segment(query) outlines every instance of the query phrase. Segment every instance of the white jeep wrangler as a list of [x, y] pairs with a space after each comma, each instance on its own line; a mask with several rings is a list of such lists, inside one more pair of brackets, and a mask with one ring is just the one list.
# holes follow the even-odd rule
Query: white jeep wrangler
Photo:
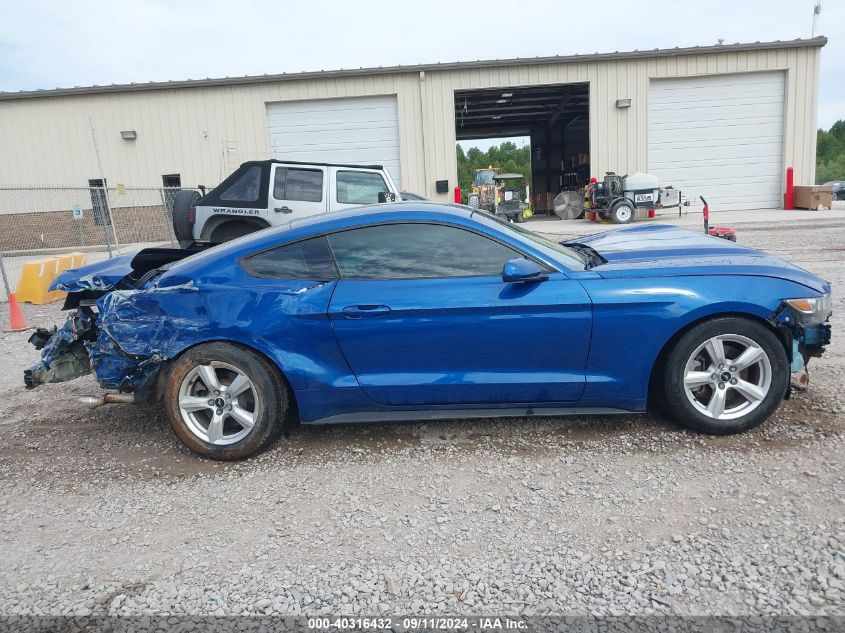
[[173, 223], [175, 235], [183, 248], [200, 247], [221, 243], [252, 232], [298, 219], [331, 211], [367, 204], [397, 201], [401, 199], [399, 191], [387, 170], [378, 164], [369, 166], [267, 160], [246, 162], [219, 185], [204, 195], [194, 190], [184, 190], [177, 193], [173, 202]]

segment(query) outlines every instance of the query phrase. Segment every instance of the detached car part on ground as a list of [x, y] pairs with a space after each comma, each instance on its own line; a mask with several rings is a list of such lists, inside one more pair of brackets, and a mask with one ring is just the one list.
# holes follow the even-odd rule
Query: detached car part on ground
[[183, 250], [152, 249], [60, 274], [52, 287], [66, 291], [69, 319], [60, 329], [38, 331], [31, 339], [42, 351], [42, 360], [24, 374], [27, 387], [68, 380], [93, 370], [102, 388], [117, 391], [92, 403], [133, 400], [139, 404], [162, 401], [177, 437], [198, 454], [215, 459], [241, 459], [268, 445], [287, 422], [332, 423], [477, 417], [642, 412], [650, 399], [663, 405], [679, 423], [703, 433], [738, 433], [762, 423], [789, 393], [791, 373], [802, 369], [830, 340], [831, 294], [828, 282], [769, 254], [672, 226], [642, 225], [557, 243], [489, 214], [458, 206], [400, 203], [344, 211], [257, 233], [193, 255]]

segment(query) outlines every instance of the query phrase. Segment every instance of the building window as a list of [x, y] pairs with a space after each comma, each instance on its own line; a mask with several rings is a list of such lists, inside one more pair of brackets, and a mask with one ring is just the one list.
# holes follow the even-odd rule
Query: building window
[[162, 184], [164, 188], [174, 187], [181, 188], [181, 178], [180, 174], [168, 174], [166, 175], [162, 175]]
[[94, 222], [96, 226], [103, 226], [111, 224], [111, 217], [109, 212], [107, 191], [106, 190], [107, 182], [102, 179], [89, 179], [88, 182], [89, 191], [92, 203]]

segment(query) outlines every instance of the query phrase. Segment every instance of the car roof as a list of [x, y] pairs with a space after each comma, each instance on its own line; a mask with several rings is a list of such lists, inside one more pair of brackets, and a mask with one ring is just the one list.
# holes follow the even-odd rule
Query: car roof
[[383, 170], [383, 165], [375, 164], [368, 165], [360, 164], [331, 163], [312, 161], [301, 161], [269, 159], [263, 160], [247, 161], [241, 164], [241, 167], [248, 165], [258, 165], [260, 166], [272, 164], [285, 164], [311, 166], [325, 166], [379, 170]]
[[296, 239], [310, 235], [348, 228], [361, 224], [389, 221], [451, 221], [465, 224], [477, 211], [465, 205], [424, 201], [404, 201], [392, 203], [382, 203], [332, 211], [294, 220], [255, 232], [219, 245], [207, 252], [223, 253], [261, 247], [265, 245], [278, 242], [280, 236]]

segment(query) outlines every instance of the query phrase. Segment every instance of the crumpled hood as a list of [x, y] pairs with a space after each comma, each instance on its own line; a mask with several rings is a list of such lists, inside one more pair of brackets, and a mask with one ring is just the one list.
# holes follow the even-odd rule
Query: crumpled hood
[[112, 290], [121, 280], [132, 272], [131, 263], [136, 253], [132, 253], [89, 264], [79, 268], [67, 270], [59, 274], [50, 285], [50, 291], [59, 290], [67, 292], [98, 291]]
[[603, 277], [701, 275], [744, 275], [774, 277], [799, 283], [819, 293], [830, 292], [829, 283], [813, 274], [766, 252], [742, 246], [730, 241], [671, 225], [647, 224], [612, 230], [573, 239], [563, 243], [585, 244], [596, 250], [608, 262], [591, 269]]

